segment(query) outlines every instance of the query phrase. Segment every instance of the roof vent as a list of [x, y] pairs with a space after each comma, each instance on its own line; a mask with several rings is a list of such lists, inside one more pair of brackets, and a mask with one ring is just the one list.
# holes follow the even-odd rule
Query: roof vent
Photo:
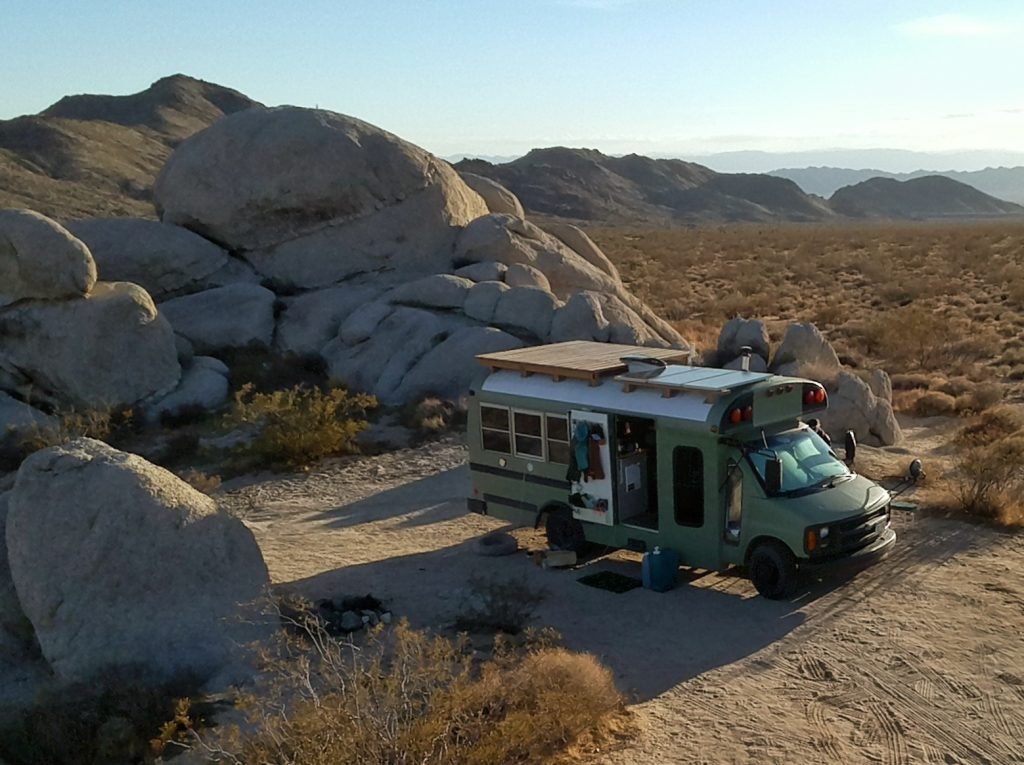
[[620, 360], [627, 365], [628, 369], [627, 373], [631, 378], [648, 379], [656, 377], [666, 370], [667, 365], [665, 361], [656, 357], [635, 355], [622, 357]]

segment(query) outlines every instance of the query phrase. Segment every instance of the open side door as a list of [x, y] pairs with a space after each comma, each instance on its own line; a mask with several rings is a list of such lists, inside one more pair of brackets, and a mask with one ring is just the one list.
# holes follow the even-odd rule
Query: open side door
[[574, 452], [581, 474], [578, 479], [571, 482], [569, 503], [572, 508], [573, 517], [579, 520], [609, 526], [613, 525], [615, 516], [613, 476], [610, 441], [609, 418], [608, 414], [575, 410], [570, 412], [570, 447]]

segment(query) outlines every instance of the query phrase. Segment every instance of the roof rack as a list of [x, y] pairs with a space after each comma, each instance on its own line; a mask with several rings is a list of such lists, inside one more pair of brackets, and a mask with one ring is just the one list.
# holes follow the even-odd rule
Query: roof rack
[[656, 348], [585, 341], [571, 341], [478, 355], [476, 359], [493, 371], [500, 370], [519, 371], [524, 377], [534, 374], [550, 375], [556, 382], [568, 379], [586, 380], [592, 385], [598, 385], [603, 377], [627, 372], [630, 366], [625, 359], [641, 357], [676, 364], [688, 364], [692, 356], [692, 351], [688, 349], [676, 349]]
[[653, 375], [645, 372], [619, 374], [613, 379], [622, 383], [624, 392], [630, 392], [638, 388], [647, 388], [660, 390], [663, 397], [670, 398], [680, 392], [697, 392], [712, 398], [731, 393], [735, 390], [768, 378], [772, 374], [746, 371], [674, 365], [667, 367], [662, 373]]

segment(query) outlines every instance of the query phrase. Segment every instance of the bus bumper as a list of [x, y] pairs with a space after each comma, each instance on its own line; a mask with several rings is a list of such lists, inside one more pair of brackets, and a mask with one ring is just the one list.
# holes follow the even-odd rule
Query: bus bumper
[[881, 560], [889, 554], [895, 546], [896, 538], [896, 533], [894, 529], [888, 527], [883, 534], [872, 544], [851, 554], [822, 560], [803, 560], [799, 562], [799, 566], [802, 571], [820, 574], [833, 573], [850, 573], [862, 570]]

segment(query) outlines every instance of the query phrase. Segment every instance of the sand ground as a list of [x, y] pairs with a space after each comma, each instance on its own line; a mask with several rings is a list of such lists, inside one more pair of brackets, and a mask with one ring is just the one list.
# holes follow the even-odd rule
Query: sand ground
[[[313, 597], [373, 593], [416, 626], [447, 628], [460, 609], [471, 575], [519, 577], [548, 593], [537, 620], [560, 631], [569, 647], [594, 653], [610, 666], [632, 703], [638, 734], [634, 740], [594, 757], [607, 765], [642, 763], [1005, 763], [1024, 762], [1024, 538], [966, 523], [899, 513], [894, 522], [900, 536], [898, 548], [888, 559], [850, 580], [809, 581], [790, 602], [773, 602], [758, 597], [749, 582], [737, 576], [693, 571], [679, 588], [662, 595], [638, 588], [619, 595], [576, 582], [588, 571], [611, 570], [639, 576], [639, 557], [625, 552], [599, 557], [572, 571], [539, 569], [526, 554], [487, 559], [474, 553], [472, 540], [503, 523], [464, 512], [468, 479], [465, 448], [455, 440], [383, 455], [330, 462], [310, 474], [226, 485], [223, 500], [251, 526], [264, 552], [275, 584]], [[530, 530], [516, 530], [522, 547], [540, 549], [544, 541]]]

